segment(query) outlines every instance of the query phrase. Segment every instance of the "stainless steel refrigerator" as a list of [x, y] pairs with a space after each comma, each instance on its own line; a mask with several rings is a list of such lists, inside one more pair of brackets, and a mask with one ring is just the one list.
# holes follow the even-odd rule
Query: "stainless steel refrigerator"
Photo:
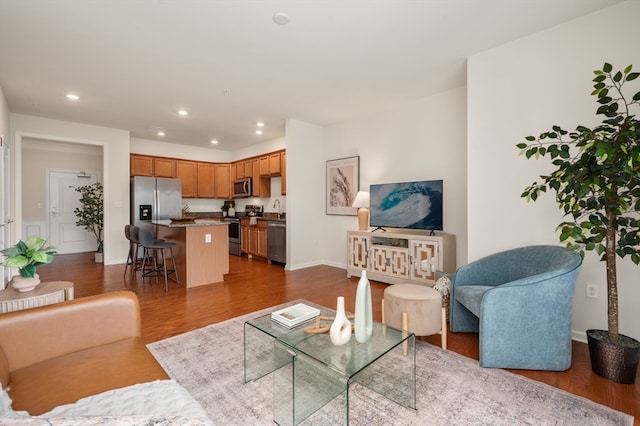
[[131, 200], [131, 224], [138, 226], [150, 226], [151, 220], [159, 220], [168, 219], [172, 217], [180, 217], [182, 212], [182, 204], [181, 179], [134, 176], [131, 181], [131, 188], [130, 192]]

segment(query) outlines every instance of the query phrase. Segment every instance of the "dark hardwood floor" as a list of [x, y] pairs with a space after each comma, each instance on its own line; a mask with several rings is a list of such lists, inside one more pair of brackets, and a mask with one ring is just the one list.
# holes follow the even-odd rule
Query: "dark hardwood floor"
[[[75, 298], [119, 290], [128, 290], [136, 292], [141, 303], [143, 339], [149, 343], [237, 316], [300, 298], [329, 307], [335, 306], [337, 296], [344, 296], [347, 309], [353, 309], [358, 278], [347, 279], [345, 270], [327, 266], [318, 266], [295, 271], [284, 271], [282, 266], [230, 255], [230, 272], [224, 282], [188, 289], [170, 281], [169, 291], [165, 293], [163, 281], [156, 283], [153, 278], [142, 279], [138, 276], [123, 277], [124, 265], [105, 266], [93, 263], [93, 253], [70, 255], [58, 255], [52, 264], [37, 268], [42, 281], [65, 280], [74, 281]], [[630, 414], [634, 416], [636, 425], [640, 425], [640, 377], [634, 385], [617, 384], [606, 380], [592, 373], [586, 344], [573, 341], [573, 356], [572, 367], [564, 372], [512, 370], [514, 372]], [[478, 360], [478, 338], [476, 334], [460, 333], [448, 333], [448, 349], [471, 358]], [[381, 299], [386, 284], [372, 282], [372, 293], [374, 300], [374, 319], [381, 320]], [[440, 346], [440, 337], [436, 335], [421, 339]]]

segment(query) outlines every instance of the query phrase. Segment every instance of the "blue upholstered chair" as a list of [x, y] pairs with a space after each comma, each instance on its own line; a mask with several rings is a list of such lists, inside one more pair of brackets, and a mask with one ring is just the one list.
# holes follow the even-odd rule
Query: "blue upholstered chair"
[[479, 362], [484, 367], [562, 371], [571, 367], [571, 312], [576, 281], [582, 261], [581, 256], [559, 246], [529, 246], [493, 254], [473, 262], [458, 269], [452, 281], [450, 308], [450, 331], [455, 332], [479, 332]]

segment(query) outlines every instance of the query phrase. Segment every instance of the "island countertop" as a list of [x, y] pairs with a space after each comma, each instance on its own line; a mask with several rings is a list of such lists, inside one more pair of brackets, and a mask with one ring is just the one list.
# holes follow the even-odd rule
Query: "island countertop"
[[192, 221], [181, 221], [161, 220], [157, 220], [150, 222], [154, 225], [163, 226], [173, 228], [195, 227], [204, 226], [221, 226], [228, 225], [228, 223], [221, 220], [211, 219], [196, 219]]

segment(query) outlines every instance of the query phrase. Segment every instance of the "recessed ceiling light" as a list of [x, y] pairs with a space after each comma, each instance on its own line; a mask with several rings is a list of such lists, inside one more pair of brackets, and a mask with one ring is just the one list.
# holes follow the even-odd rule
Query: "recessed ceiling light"
[[261, 135], [263, 133], [262, 130], [256, 130], [256, 134], [259, 135]]
[[262, 122], [258, 122], [257, 125], [259, 127], [264, 127], [264, 123]]
[[189, 113], [185, 110], [180, 110], [179, 109], [178, 114], [182, 116], [187, 116], [188, 114]]
[[66, 95], [67, 98], [71, 100], [79, 100], [79, 96], [75, 94], [70, 93]]
[[165, 132], [160, 130], [158, 132], [157, 130], [157, 135], [160, 136], [165, 136]]
[[215, 145], [218, 144], [218, 141], [214, 139], [213, 138], [210, 142]]
[[280, 12], [281, 13], [278, 13], [274, 14], [272, 18], [273, 22], [279, 25], [285, 25], [289, 23], [290, 21], [288, 14]]

